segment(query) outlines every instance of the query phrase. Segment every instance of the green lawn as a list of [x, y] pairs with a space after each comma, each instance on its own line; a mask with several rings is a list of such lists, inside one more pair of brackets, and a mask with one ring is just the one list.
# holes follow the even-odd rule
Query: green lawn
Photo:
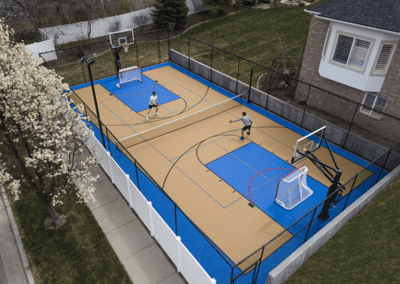
[[67, 222], [57, 230], [44, 230], [44, 222], [49, 216], [44, 206], [34, 193], [27, 198], [12, 204], [12, 210], [16, 220], [35, 280], [35, 284], [46, 283], [52, 284], [103, 283], [132, 283], [128, 275], [88, 207], [84, 204], [76, 204], [76, 195], [70, 195], [63, 199], [64, 204], [55, 206], [59, 214], [67, 215]]
[[[191, 29], [185, 34], [266, 66], [270, 66], [275, 56], [282, 56], [281, 50], [277, 46], [281, 41], [286, 56], [299, 56], [307, 39], [311, 18], [309, 14], [303, 11], [304, 7], [293, 8], [289, 9], [283, 7], [270, 9], [236, 12], [224, 18], [200, 24]], [[170, 40], [170, 48], [178, 51], [193, 58], [207, 65], [211, 66], [211, 55], [213, 59], [212, 67], [235, 78], [239, 68], [239, 80], [249, 84], [251, 67], [254, 69], [252, 85], [256, 84], [258, 77], [268, 70], [243, 60], [240, 61], [240, 66], [238, 66], [238, 58], [229, 54], [216, 49], [212, 52], [210, 47], [194, 40], [188, 41], [187, 37], [179, 36]], [[136, 65], [142, 67], [152, 65], [160, 62], [157, 42], [143, 42], [135, 46], [131, 46], [128, 53], [120, 52], [122, 68]], [[96, 62], [92, 69], [94, 79], [115, 75], [114, 57], [111, 51], [95, 58]], [[55, 67], [56, 71], [65, 78], [67, 83], [74, 85], [84, 82], [81, 63], [60, 67]], [[161, 61], [168, 61], [168, 41], [160, 41]], [[292, 65], [295, 61], [288, 61], [287, 65]], [[326, 0], [320, 0], [317, 4]], [[72, 58], [76, 57], [73, 53]]]
[[343, 228], [316, 253], [293, 275], [289, 279], [286, 284], [298, 284], [305, 283], [309, 284], [332, 283], [369, 283], [373, 284], [396, 283], [400, 283], [400, 212], [399, 208], [400, 192], [400, 178], [397, 178], [394, 182], [361, 212]]

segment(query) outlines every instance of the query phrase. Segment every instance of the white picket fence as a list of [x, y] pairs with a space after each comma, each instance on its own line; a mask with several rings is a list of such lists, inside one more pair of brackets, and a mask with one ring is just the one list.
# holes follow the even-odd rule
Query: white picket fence
[[[55, 47], [53, 39], [49, 39], [49, 40], [44, 41], [27, 45], [25, 45], [25, 52], [29, 53], [33, 52], [32, 56], [36, 59], [39, 59], [39, 53], [56, 50], [55, 49]], [[44, 59], [48, 61], [56, 60], [58, 59], [56, 53], [57, 52], [50, 52], [43, 55]]]
[[94, 135], [88, 140], [87, 145], [91, 152], [100, 158], [100, 164], [101, 166], [128, 202], [131, 208], [136, 212], [148, 229], [153, 237], [155, 237], [164, 250], [177, 267], [178, 272], [180, 272], [190, 284], [216, 284], [216, 280], [210, 277], [207, 273], [183, 244], [180, 237], [173, 232], [153, 207], [151, 202], [146, 199], [129, 177], [119, 166], [115, 160], [111, 156], [109, 152], [105, 150], [101, 144]]
[[[156, 8], [152, 7], [120, 15], [91, 21], [90, 26], [88, 21], [65, 25], [56, 26], [47, 28], [39, 28], [43, 40], [54, 39], [57, 45], [76, 41], [88, 38], [88, 34], [91, 38], [95, 38], [108, 35], [110, 31], [110, 28], [113, 23], [118, 22], [121, 24], [119, 30], [139, 28], [132, 20], [134, 18], [141, 15], [147, 16], [149, 20], [148, 25], [153, 23], [150, 13]], [[204, 1], [194, 0], [187, 0], [186, 3], [189, 8], [188, 16], [189, 15], [210, 9], [209, 6], [204, 3]], [[198, 2], [198, 6], [196, 11], [193, 1]]]

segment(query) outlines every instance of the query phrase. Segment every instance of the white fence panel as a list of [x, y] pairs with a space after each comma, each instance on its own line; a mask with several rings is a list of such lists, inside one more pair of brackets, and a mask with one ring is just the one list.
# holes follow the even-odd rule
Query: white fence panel
[[99, 148], [98, 147], [100, 144], [96, 138], [95, 137], [93, 132], [92, 134], [88, 139], [86, 143], [86, 145], [90, 151], [92, 153], [96, 153], [95, 148]]
[[197, 261], [193, 256], [181, 242], [179, 242], [181, 247], [180, 249], [181, 267], [181, 272], [188, 282], [192, 284], [215, 284], [216, 280], [211, 278], [203, 268]]
[[[54, 40], [52, 39], [48, 39], [48, 40], [40, 42], [27, 45], [25, 45], [25, 52], [29, 53], [33, 52], [32, 56], [36, 59], [40, 59], [39, 53], [41, 53], [55, 50]], [[48, 61], [54, 60], [58, 60], [56, 53], [57, 52], [50, 52], [43, 55], [44, 59]]]
[[173, 231], [169, 227], [166, 223], [156, 211], [153, 207], [154, 212], [153, 217], [154, 232], [154, 236], [174, 263], [179, 267], [178, 262], [179, 264], [178, 245], [177, 238]]
[[108, 35], [112, 31], [112, 25], [117, 22], [120, 23], [119, 30], [139, 28], [139, 26], [134, 23], [132, 19], [141, 15], [145, 15], [149, 18], [148, 24], [152, 24], [153, 22], [150, 14], [154, 8], [147, 8], [141, 10], [106, 18], [93, 20], [89, 22], [88, 21], [71, 24], [57, 26], [39, 29], [43, 39], [53, 38], [57, 45], [90, 38], [95, 38]]
[[126, 175], [116, 162], [102, 146], [93, 133], [86, 144], [90, 151], [98, 155], [98, 157], [106, 157], [100, 164], [106, 172], [109, 171], [114, 176], [116, 186], [129, 202], [131, 207], [133, 208], [139, 217], [150, 231], [151, 235], [155, 237], [161, 246], [183, 275], [190, 284], [216, 284], [216, 280], [210, 277], [204, 269], [182, 243], [161, 217], [143, 195], [132, 181], [127, 179], [128, 175]]
[[149, 207], [148, 202], [141, 192], [138, 190], [137, 194], [134, 194], [132, 198], [132, 207], [143, 222], [150, 231], [151, 229], [151, 222], [149, 212]]
[[113, 181], [116, 186], [122, 194], [126, 199], [127, 200], [129, 200], [128, 183], [127, 185], [126, 175], [124, 172], [115, 161], [112, 161], [112, 166], [111, 166], [113, 173]]
[[[96, 148], [96, 155], [99, 160], [101, 166], [107, 174], [107, 175], [111, 177], [111, 171], [109, 161], [110, 156], [108, 152], [101, 146], [103, 145], [98, 145]], [[97, 142], [97, 139], [96, 140]]]
[[[141, 15], [147, 15], [149, 20], [147, 24], [151, 24], [154, 23], [150, 14], [155, 8], [153, 7], [111, 17], [82, 22], [39, 29], [43, 40], [51, 38], [54, 40], [57, 45], [76, 41], [89, 38], [95, 38], [108, 35], [111, 30], [112, 23], [120, 22], [120, 26], [119, 30], [139, 28], [132, 19]], [[194, 0], [186, 0], [186, 3], [189, 8], [188, 16], [202, 11], [209, 10], [210, 6], [204, 3], [204, 1]]]

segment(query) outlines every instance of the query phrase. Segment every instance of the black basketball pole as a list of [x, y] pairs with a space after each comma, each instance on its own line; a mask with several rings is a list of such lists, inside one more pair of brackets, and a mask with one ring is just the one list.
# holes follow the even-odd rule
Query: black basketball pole
[[101, 134], [102, 141], [104, 149], [106, 149], [106, 147], [103, 133], [101, 119], [100, 120], [100, 115], [97, 102], [93, 80], [90, 65], [96, 62], [92, 60], [93, 61], [87, 62], [87, 64], [89, 73], [91, 84], [93, 96], [95, 104], [97, 114], [99, 125], [99, 127]]
[[114, 50], [115, 59], [116, 63], [116, 67], [117, 75], [118, 77], [119, 71], [121, 69], [121, 65], [120, 61], [119, 52], [121, 51], [122, 47], [120, 47], [112, 49]]
[[86, 55], [81, 51], [80, 51], [76, 54], [82, 63], [84, 60], [87, 64], [89, 74], [92, 90], [94, 101], [95, 103], [96, 113], [98, 120], [99, 124], [99, 128], [101, 133], [102, 143], [105, 150], [106, 148], [102, 127], [99, 110], [98, 111], [98, 106], [96, 97], [94, 85], [90, 66], [95, 62], [94, 60], [90, 61], [88, 61], [88, 59]]

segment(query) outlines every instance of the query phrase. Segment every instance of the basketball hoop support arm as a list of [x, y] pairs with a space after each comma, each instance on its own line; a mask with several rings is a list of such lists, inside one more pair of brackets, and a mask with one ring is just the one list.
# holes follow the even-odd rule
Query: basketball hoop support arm
[[[331, 183], [326, 197], [329, 197], [333, 193], [341, 186], [340, 179], [342, 174], [342, 170], [338, 167], [329, 145], [328, 141], [326, 139], [324, 135], [323, 137], [335, 166], [334, 168], [323, 163], [311, 153], [307, 151], [306, 153], [299, 152], [302, 156], [308, 158], [324, 175]], [[322, 211], [318, 216], [321, 220], [325, 221], [329, 219], [329, 210], [332, 204], [336, 199], [338, 192], [337, 192], [325, 201]], [[334, 174], [331, 172], [333, 170]]]
[[116, 72], [118, 77], [119, 70], [121, 69], [121, 65], [120, 60], [119, 53], [122, 49], [124, 47], [118, 47], [113, 49], [115, 58], [117, 72]]

